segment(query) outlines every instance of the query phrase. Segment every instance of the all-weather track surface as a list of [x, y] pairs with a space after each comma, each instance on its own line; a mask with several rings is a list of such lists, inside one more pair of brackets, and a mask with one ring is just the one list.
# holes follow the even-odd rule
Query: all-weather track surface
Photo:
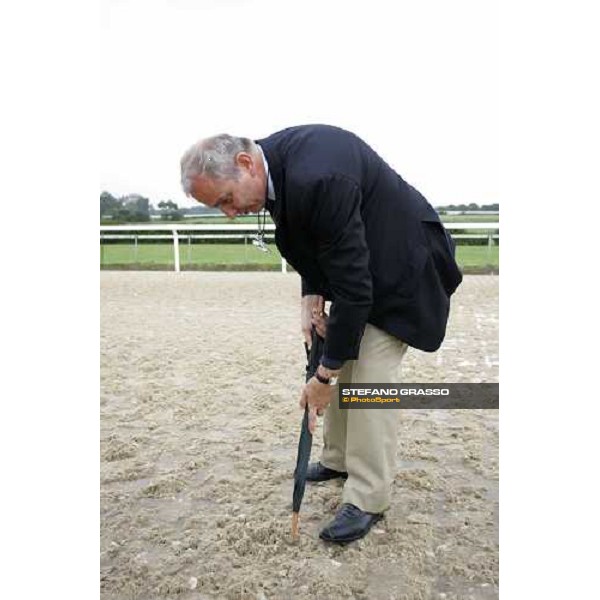
[[[326, 545], [318, 537], [319, 530], [332, 518], [340, 502], [341, 482], [337, 480], [307, 487], [301, 513], [299, 543], [291, 543], [289, 532], [295, 456], [302, 413], [298, 405], [306, 357], [299, 329], [299, 279], [297, 274], [192, 272], [101, 272], [101, 508], [100, 587], [102, 600], [312, 599], [427, 600], [491, 599], [498, 597], [498, 410], [402, 410], [398, 438], [397, 470], [391, 508], [365, 539], [343, 547]], [[409, 349], [403, 372], [404, 382], [498, 382], [498, 276], [467, 276], [454, 297], [447, 337], [439, 353], [430, 354]], [[322, 437], [320, 423], [314, 439], [313, 460], [318, 458]]]

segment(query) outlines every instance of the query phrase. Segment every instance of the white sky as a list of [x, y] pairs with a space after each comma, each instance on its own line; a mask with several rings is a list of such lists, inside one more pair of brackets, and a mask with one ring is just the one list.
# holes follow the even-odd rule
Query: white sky
[[103, 0], [102, 74], [100, 127], [101, 189], [116, 195], [139, 192], [155, 203], [171, 198], [181, 206], [192, 206], [195, 201], [186, 199], [179, 185], [179, 157], [198, 138], [222, 132], [258, 138], [288, 126], [309, 123], [326, 123], [341, 126], [358, 134], [435, 205], [474, 202], [480, 204], [499, 202], [497, 187], [497, 28], [495, 3], [487, 0], [351, 1], [327, 0], [295, 2], [260, 0]]

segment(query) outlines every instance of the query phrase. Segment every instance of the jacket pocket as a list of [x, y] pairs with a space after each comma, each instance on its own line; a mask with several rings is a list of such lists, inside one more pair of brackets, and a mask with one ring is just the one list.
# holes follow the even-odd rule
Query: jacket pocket
[[433, 260], [434, 266], [444, 290], [448, 297], [452, 295], [462, 280], [462, 274], [455, 260], [455, 248], [453, 240], [441, 223], [436, 222], [427, 221], [423, 223], [429, 243]]
[[413, 296], [417, 289], [421, 279], [423, 271], [429, 256], [429, 249], [423, 245], [417, 245], [414, 249], [407, 263], [404, 272], [396, 289], [397, 293], [402, 296], [407, 297]]

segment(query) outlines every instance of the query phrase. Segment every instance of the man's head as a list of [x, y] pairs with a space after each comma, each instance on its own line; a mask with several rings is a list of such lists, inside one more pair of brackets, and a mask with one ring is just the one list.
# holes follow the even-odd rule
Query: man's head
[[186, 151], [181, 160], [181, 181], [184, 192], [205, 205], [218, 208], [229, 217], [233, 217], [250, 212], [258, 212], [265, 204], [267, 180], [260, 150], [252, 140], [222, 134], [201, 140]]

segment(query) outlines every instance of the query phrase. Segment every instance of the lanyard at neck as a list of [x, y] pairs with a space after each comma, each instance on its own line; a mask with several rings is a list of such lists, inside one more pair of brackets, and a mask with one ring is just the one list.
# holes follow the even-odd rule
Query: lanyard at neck
[[[265, 201], [262, 211], [257, 213], [257, 221], [258, 233], [253, 238], [252, 242], [255, 247], [264, 252], [271, 252], [267, 245], [264, 238], [265, 234], [266, 216], [266, 200], [268, 196], [269, 169], [267, 164], [266, 180]], [[261, 212], [262, 214], [262, 225], [261, 222]]]

